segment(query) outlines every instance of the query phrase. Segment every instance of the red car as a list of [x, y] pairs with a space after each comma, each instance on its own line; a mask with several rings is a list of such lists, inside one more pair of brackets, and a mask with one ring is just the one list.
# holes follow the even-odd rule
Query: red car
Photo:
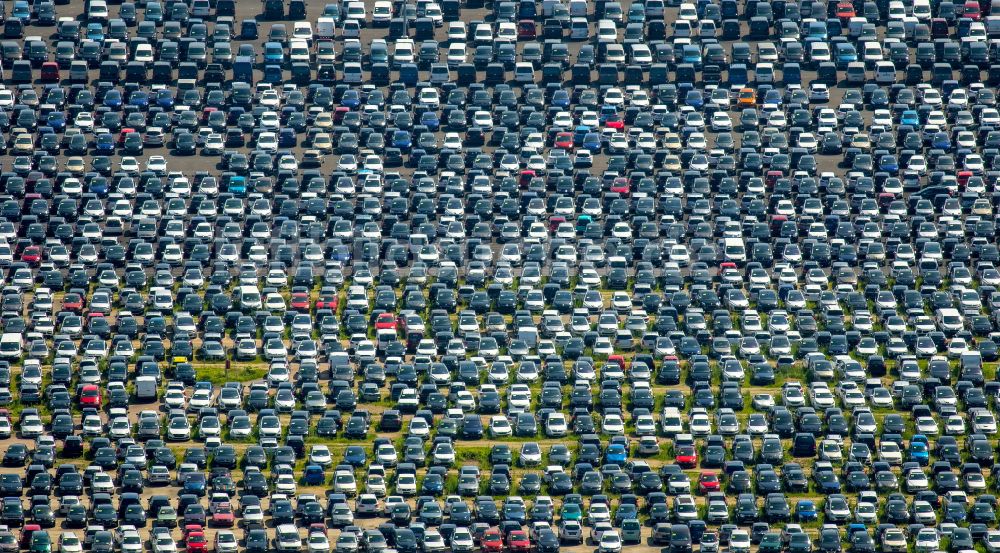
[[208, 541], [203, 531], [193, 531], [188, 534], [186, 538], [186, 549], [187, 553], [206, 553], [208, 548]]
[[222, 502], [220, 503], [213, 504], [212, 513], [212, 525], [230, 527], [234, 525], [234, 513], [229, 503]]
[[324, 294], [319, 297], [316, 305], [317, 309], [328, 309], [336, 311], [338, 307], [339, 303], [339, 297], [335, 294]]
[[529, 186], [532, 180], [536, 177], [536, 173], [534, 170], [526, 169], [521, 172], [519, 176], [519, 187], [525, 188]]
[[101, 394], [98, 385], [88, 384], [81, 388], [79, 401], [81, 406], [88, 406], [99, 407], [101, 404]]
[[78, 313], [82, 311], [83, 307], [83, 300], [81, 295], [77, 293], [67, 293], [64, 297], [62, 307], [64, 310], [77, 312]]
[[527, 533], [520, 530], [516, 530], [509, 533], [507, 543], [509, 550], [512, 552], [528, 553], [531, 549], [531, 544]]
[[842, 20], [846, 20], [851, 18], [856, 17], [856, 12], [852, 2], [838, 2], [836, 9], [836, 16]]
[[25, 248], [22, 253], [21, 258], [24, 262], [34, 265], [38, 265], [42, 259], [42, 249], [38, 246], [33, 245]]
[[624, 129], [624, 121], [618, 113], [608, 115], [604, 122], [605, 127], [612, 128], [620, 131]]
[[623, 356], [618, 354], [613, 355], [609, 356], [607, 362], [612, 363], [619, 365], [620, 369], [624, 371], [626, 368], [626, 364], [625, 360]]
[[979, 21], [981, 19], [982, 15], [981, 9], [978, 0], [967, 0], [964, 5], [964, 12], [962, 17], [975, 21]]
[[292, 294], [290, 303], [292, 308], [301, 311], [308, 311], [310, 302], [308, 293], [301, 292], [297, 292]]
[[610, 191], [616, 193], [624, 195], [628, 195], [630, 191], [629, 183], [627, 178], [619, 177], [615, 178], [610, 187]]
[[681, 445], [676, 448], [675, 458], [675, 462], [683, 467], [688, 468], [694, 467], [697, 463], [697, 455], [695, 447], [692, 445]]
[[700, 492], [704, 494], [713, 491], [720, 491], [720, 481], [717, 474], [713, 472], [705, 472], [700, 475], [698, 484]]
[[377, 330], [381, 330], [385, 329], [396, 330], [397, 326], [397, 319], [392, 313], [380, 313], [376, 319], [375, 326]]
[[518, 22], [518, 40], [534, 40], [537, 35], [536, 25], [534, 21], [525, 19]]
[[497, 529], [490, 529], [485, 532], [480, 542], [481, 547], [484, 553], [502, 553], [504, 545], [501, 534]]
[[554, 142], [555, 147], [570, 150], [572, 149], [574, 144], [573, 139], [573, 134], [569, 132], [561, 132], [556, 135]]

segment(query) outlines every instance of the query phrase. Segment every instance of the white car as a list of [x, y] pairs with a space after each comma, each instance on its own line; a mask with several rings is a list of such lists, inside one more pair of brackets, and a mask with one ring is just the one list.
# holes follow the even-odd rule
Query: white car
[[396, 490], [399, 495], [410, 496], [417, 494], [416, 476], [411, 473], [404, 473], [398, 475], [396, 479]]
[[215, 549], [216, 553], [235, 553], [239, 549], [237, 538], [233, 532], [226, 530], [220, 530], [216, 532], [215, 541]]
[[326, 467], [332, 464], [332, 455], [329, 449], [326, 445], [313, 445], [309, 455], [309, 463], [319, 465], [323, 467]]
[[622, 541], [620, 536], [617, 531], [613, 530], [602, 533], [599, 543], [599, 553], [620, 553], [622, 550]]
[[330, 553], [330, 544], [326, 535], [322, 532], [314, 531], [309, 534], [306, 541], [307, 549], [308, 553]]
[[146, 163], [146, 170], [159, 174], [165, 174], [167, 170], [167, 161], [163, 156], [153, 155], [155, 156], [150, 156]]

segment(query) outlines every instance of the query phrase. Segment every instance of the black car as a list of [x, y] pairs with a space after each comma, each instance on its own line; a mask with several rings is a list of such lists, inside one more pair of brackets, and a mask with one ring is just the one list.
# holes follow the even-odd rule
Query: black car
[[247, 553], [266, 553], [268, 550], [268, 542], [266, 530], [259, 528], [249, 530], [246, 534], [244, 548]]

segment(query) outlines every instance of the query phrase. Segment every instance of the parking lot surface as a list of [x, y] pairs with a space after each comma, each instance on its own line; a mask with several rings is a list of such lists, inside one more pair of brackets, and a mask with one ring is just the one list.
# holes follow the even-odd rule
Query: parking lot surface
[[666, 553], [998, 553], [996, 489], [1000, 252], [997, 243], [1000, 161], [1000, 21], [989, 0], [695, 0], [394, 0], [333, 2], [202, 0], [17, 0], [0, 4], [0, 453], [0, 552], [65, 553], [559, 553], [655, 551]]

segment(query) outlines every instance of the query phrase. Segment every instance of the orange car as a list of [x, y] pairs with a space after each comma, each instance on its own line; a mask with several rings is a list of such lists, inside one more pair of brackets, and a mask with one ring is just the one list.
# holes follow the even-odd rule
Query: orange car
[[743, 88], [739, 91], [738, 100], [738, 105], [745, 107], [751, 107], [756, 105], [757, 103], [756, 93], [754, 89], [748, 88]]
[[856, 17], [856, 11], [852, 2], [848, 1], [838, 2], [836, 9], [836, 16], [842, 20], [846, 20], [851, 18]]

